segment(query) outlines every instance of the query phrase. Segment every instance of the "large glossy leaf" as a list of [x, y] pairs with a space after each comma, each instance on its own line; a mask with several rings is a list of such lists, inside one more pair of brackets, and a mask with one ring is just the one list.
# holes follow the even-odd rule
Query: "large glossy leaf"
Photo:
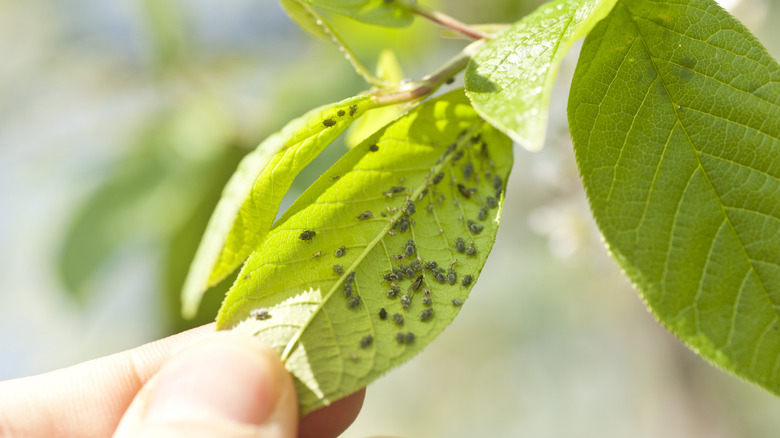
[[413, 16], [406, 5], [407, 0], [395, 0], [391, 1], [381, 0], [301, 0], [305, 2], [328, 11], [337, 13], [365, 23], [388, 27], [404, 27], [412, 24]]
[[289, 123], [279, 132], [271, 136], [243, 159], [223, 191], [223, 195], [212, 215], [187, 277], [182, 294], [183, 314], [189, 318], [196, 313], [198, 304], [205, 290], [218, 282], [237, 269], [262, 240], [270, 229], [283, 196], [298, 173], [372, 104], [370, 95], [359, 95], [331, 105], [320, 107]]
[[780, 79], [780, 68], [755, 38], [742, 25], [710, 0], [661, 1], [623, 0], [587, 37], [576, 72], [569, 101], [569, 120], [581, 173], [594, 215], [615, 258], [637, 286], [653, 313], [664, 325], [705, 358], [776, 393], [780, 393]]
[[560, 62], [575, 41], [583, 37], [613, 6], [616, 0], [559, 0], [546, 3], [491, 41], [473, 57], [467, 68], [464, 79], [467, 92], [475, 108], [479, 114], [528, 150], [536, 151], [542, 148], [546, 133], [550, 95]]
[[294, 203], [243, 267], [217, 318], [218, 329], [234, 328], [254, 333], [278, 350], [295, 380], [303, 414], [358, 390], [389, 369], [411, 358], [445, 328], [458, 312], [480, 272], [496, 237], [504, 186], [512, 163], [511, 140], [477, 117], [461, 89], [418, 106], [352, 149]]

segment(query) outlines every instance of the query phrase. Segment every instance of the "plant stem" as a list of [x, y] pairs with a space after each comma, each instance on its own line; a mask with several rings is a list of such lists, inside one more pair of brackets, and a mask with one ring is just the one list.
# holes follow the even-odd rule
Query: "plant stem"
[[370, 92], [376, 96], [375, 104], [378, 106], [383, 106], [406, 102], [422, 98], [434, 92], [443, 84], [459, 72], [465, 69], [474, 53], [478, 51], [486, 41], [481, 39], [472, 43], [438, 69], [417, 81], [403, 83], [398, 87], [391, 89], [385, 88]]
[[450, 29], [471, 39], [477, 40], [484, 39], [489, 39], [490, 35], [486, 34], [439, 11], [428, 9], [418, 4], [415, 3], [408, 6], [410, 11], [444, 27]]
[[301, 2], [301, 6], [303, 6], [308, 14], [315, 20], [318, 25], [330, 39], [353, 67], [356, 73], [362, 77], [371, 85], [375, 87], [387, 87], [389, 84], [373, 76], [359, 60], [336, 31], [327, 23], [313, 7]]

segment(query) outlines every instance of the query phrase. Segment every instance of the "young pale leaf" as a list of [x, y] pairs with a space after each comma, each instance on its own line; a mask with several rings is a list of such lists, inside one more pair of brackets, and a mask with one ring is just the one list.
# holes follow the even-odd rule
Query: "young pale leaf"
[[411, 358], [445, 328], [458, 312], [476, 280], [495, 241], [505, 185], [512, 162], [511, 140], [480, 119], [470, 106], [461, 89], [417, 106], [351, 150], [295, 202], [268, 235], [262, 247], [251, 255], [222, 306], [217, 319], [217, 328], [250, 331], [278, 350], [295, 380], [303, 414], [354, 392], [393, 367]]
[[536, 151], [542, 148], [546, 133], [550, 95], [560, 62], [575, 41], [584, 36], [614, 5], [617, 0], [558, 0], [545, 4], [491, 41], [473, 57], [466, 70], [464, 80], [468, 96], [477, 111], [481, 116], [528, 150]]
[[300, 0], [280, 0], [281, 4], [287, 13], [300, 27], [313, 36], [322, 39], [329, 40], [330, 36], [323, 27], [322, 22], [322, 17], [307, 4], [305, 4]]
[[305, 2], [324, 10], [340, 14], [365, 23], [381, 26], [390, 27], [403, 27], [408, 26], [412, 23], [413, 17], [405, 3], [410, 0], [396, 0], [392, 1], [380, 0], [302, 0]]
[[780, 165], [780, 68], [748, 30], [710, 0], [622, 0], [586, 39], [573, 81], [568, 112], [577, 159], [593, 213], [611, 251], [638, 289], [659, 321], [703, 357], [780, 395]]
[[185, 282], [182, 294], [183, 316], [190, 317], [196, 313], [199, 302], [206, 289], [223, 279], [237, 268], [261, 242], [270, 229], [282, 198], [298, 173], [345, 129], [372, 105], [372, 98], [368, 95], [359, 95], [331, 105], [320, 107], [289, 123], [279, 132], [271, 136], [243, 159], [223, 191], [223, 195], [212, 215]]
[[[345, 141], [347, 146], [351, 148], [358, 144], [370, 135], [397, 117], [403, 110], [406, 104], [397, 104], [376, 109], [369, 112], [363, 117], [351, 126], [345, 135]], [[402, 82], [403, 78], [402, 70], [393, 51], [386, 49], [381, 52], [377, 63], [376, 74], [377, 78], [388, 84], [396, 86]]]

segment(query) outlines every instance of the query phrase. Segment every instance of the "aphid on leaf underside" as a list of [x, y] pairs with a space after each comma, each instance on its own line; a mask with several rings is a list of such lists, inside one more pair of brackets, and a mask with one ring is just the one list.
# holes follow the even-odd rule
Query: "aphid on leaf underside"
[[271, 318], [268, 308], [262, 307], [257, 309], [253, 309], [253, 310], [249, 312], [251, 317], [257, 320], [265, 320]]
[[310, 240], [316, 236], [316, 232], [311, 230], [305, 230], [299, 235], [299, 239], [306, 241]]

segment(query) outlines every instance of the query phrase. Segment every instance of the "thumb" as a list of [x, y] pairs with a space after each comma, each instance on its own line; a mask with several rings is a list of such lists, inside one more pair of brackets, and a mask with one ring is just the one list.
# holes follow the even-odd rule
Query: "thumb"
[[275, 351], [253, 339], [224, 334], [205, 339], [186, 348], [166, 362], [155, 377], [148, 382], [137, 395], [121, 421], [114, 437], [236, 437], [290, 438], [296, 436], [298, 419], [297, 402], [292, 380]]

